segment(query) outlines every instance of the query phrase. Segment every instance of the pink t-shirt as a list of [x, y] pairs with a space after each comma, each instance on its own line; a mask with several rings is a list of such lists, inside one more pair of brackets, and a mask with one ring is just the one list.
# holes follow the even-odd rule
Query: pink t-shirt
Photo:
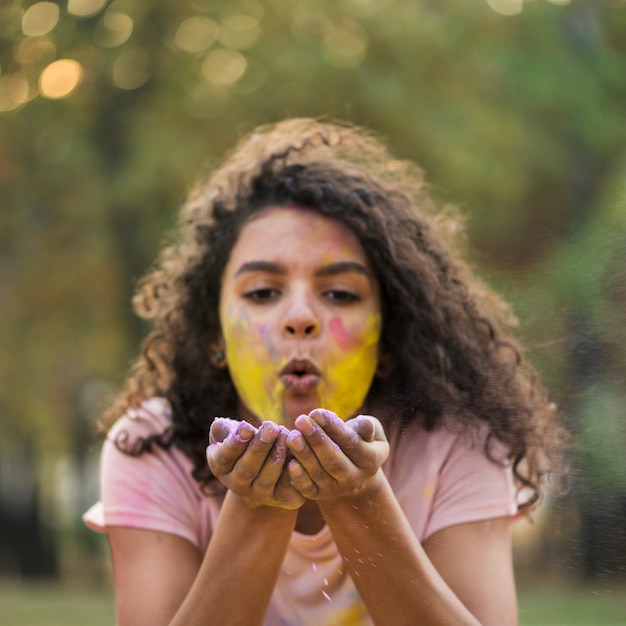
[[[222, 495], [204, 495], [190, 473], [192, 468], [190, 460], [174, 446], [166, 450], [155, 447], [152, 452], [133, 457], [120, 452], [111, 441], [121, 432], [127, 432], [130, 439], [162, 432], [171, 423], [169, 405], [163, 399], [152, 399], [117, 422], [104, 445], [101, 460], [101, 499], [84, 516], [84, 520], [92, 529], [105, 532], [108, 526], [123, 526], [171, 533], [185, 538], [202, 551], [206, 550], [220, 512]], [[483, 451], [484, 435], [472, 436], [455, 433], [443, 428], [428, 433], [417, 425], [387, 433], [391, 447], [390, 455], [383, 468], [398, 501], [420, 541], [441, 529], [451, 525], [513, 515], [517, 512], [516, 493], [510, 466], [500, 466], [488, 460]], [[327, 525], [316, 535], [293, 533], [266, 617], [265, 626], [352, 625], [366, 626], [372, 624], [350, 576], [346, 571], [329, 529]]]

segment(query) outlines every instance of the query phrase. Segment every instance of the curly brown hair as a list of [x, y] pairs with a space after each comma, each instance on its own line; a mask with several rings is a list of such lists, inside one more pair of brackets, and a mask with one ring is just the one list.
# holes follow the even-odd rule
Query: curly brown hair
[[154, 324], [122, 392], [108, 414], [109, 422], [150, 397], [165, 397], [171, 405], [173, 420], [169, 431], [140, 441], [126, 452], [139, 455], [156, 444], [165, 447], [174, 443], [194, 462], [193, 477], [206, 487], [214, 480], [206, 463], [207, 432], [215, 415], [237, 417], [239, 399], [227, 369], [218, 367], [209, 356], [220, 335], [218, 311], [221, 277], [242, 226], [257, 212], [266, 206], [293, 204], [311, 209], [345, 224], [355, 233], [370, 259], [381, 288], [383, 323], [381, 339], [384, 373], [376, 376], [367, 395], [368, 408], [378, 408], [382, 421], [421, 422], [427, 430], [444, 423], [468, 430], [486, 422], [491, 433], [484, 449], [488, 457], [493, 437], [506, 444], [518, 487], [529, 491], [523, 506], [531, 506], [540, 498], [545, 477], [558, 468], [564, 431], [532, 368], [524, 359], [510, 329], [514, 321], [505, 303], [477, 280], [458, 254], [460, 219], [448, 211], [439, 211], [428, 195], [420, 169], [414, 164], [393, 159], [383, 144], [370, 133], [347, 124], [295, 119], [259, 128], [243, 140], [208, 180], [195, 186], [182, 210], [173, 241], [163, 250], [153, 270], [141, 282], [134, 303], [137, 313]]

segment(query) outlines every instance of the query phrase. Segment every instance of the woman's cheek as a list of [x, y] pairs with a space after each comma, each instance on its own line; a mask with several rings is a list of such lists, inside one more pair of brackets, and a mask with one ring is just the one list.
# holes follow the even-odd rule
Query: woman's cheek
[[381, 330], [381, 319], [380, 314], [369, 314], [366, 320], [361, 322], [347, 325], [341, 317], [335, 316], [329, 320], [328, 327], [333, 340], [334, 354], [338, 356], [339, 360], [358, 354], [366, 355], [370, 356], [370, 347], [375, 346], [377, 349], [380, 338]]
[[322, 406], [328, 408], [345, 420], [353, 416], [363, 404], [368, 393], [377, 368], [378, 350], [381, 328], [380, 315], [371, 314], [361, 328], [347, 328], [339, 316], [330, 320], [329, 329], [334, 341], [329, 361], [328, 374], [320, 399]]
[[346, 329], [342, 319], [337, 316], [329, 319], [328, 327], [335, 343], [341, 350], [349, 350], [353, 342], [353, 340]]
[[271, 419], [278, 422], [282, 421], [282, 399], [275, 371], [274, 359], [277, 352], [270, 339], [268, 327], [238, 322], [234, 324], [223, 323], [223, 332], [226, 345], [226, 356], [231, 377], [243, 404], [261, 420]]

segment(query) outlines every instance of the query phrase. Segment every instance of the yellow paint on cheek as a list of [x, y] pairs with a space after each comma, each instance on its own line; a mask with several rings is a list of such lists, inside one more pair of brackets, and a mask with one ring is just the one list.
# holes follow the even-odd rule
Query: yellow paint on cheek
[[[271, 337], [254, 328], [244, 318], [229, 314], [222, 317], [222, 329], [226, 345], [226, 354], [230, 374], [241, 401], [260, 421], [271, 420], [279, 424], [287, 424], [285, 413], [285, 389], [277, 374], [286, 363], [272, 356]], [[360, 333], [347, 332], [342, 328], [336, 332], [336, 342], [322, 358], [319, 364], [322, 369], [322, 378], [317, 391], [317, 406], [333, 411], [342, 419], [346, 420], [353, 416], [362, 405], [367, 395], [377, 367], [378, 347], [381, 329], [380, 314], [370, 316]]]
[[260, 421], [271, 420], [279, 424], [285, 424], [283, 412], [283, 397], [284, 389], [276, 373], [281, 367], [275, 363], [268, 345], [261, 334], [250, 327], [246, 321], [229, 316], [221, 322], [226, 346], [226, 354], [230, 374], [241, 401]]
[[338, 344], [334, 351], [319, 391], [320, 406], [334, 412], [343, 420], [350, 419], [362, 405], [366, 397], [375, 374], [378, 360], [378, 347], [381, 330], [381, 316], [371, 314], [362, 332], [351, 340], [351, 347], [342, 346]]

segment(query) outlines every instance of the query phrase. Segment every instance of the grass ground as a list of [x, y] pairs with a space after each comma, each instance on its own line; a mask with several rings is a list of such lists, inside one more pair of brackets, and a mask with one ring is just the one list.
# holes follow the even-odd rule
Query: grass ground
[[[63, 587], [52, 585], [30, 585], [0, 582], [0, 625], [6, 626], [114, 626], [113, 600], [110, 591], [99, 589], [87, 589], [79, 587]], [[626, 626], [626, 588], [610, 589], [590, 586], [571, 589], [555, 588], [525, 589], [520, 590], [520, 626]]]
[[626, 626], [626, 588], [613, 588], [595, 587], [591, 585], [574, 588], [556, 588], [552, 587], [527, 589], [521, 589], [519, 593], [520, 621], [520, 626]]
[[0, 583], [0, 625], [5, 626], [111, 626], [115, 624], [112, 593], [106, 591], [76, 587], [64, 587], [48, 584], [25, 585], [27, 584]]

